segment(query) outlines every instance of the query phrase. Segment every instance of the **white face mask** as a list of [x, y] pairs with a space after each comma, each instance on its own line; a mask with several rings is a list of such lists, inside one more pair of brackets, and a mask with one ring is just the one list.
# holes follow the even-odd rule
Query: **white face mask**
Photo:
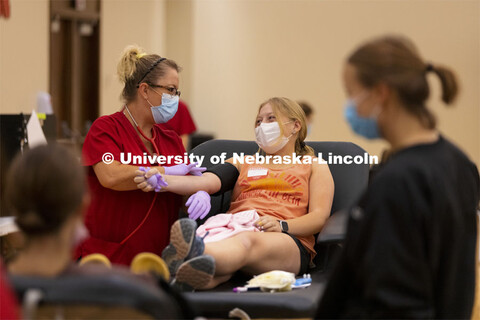
[[255, 128], [256, 142], [259, 146], [262, 149], [268, 154], [272, 154], [283, 148], [287, 143], [289, 139], [293, 134], [288, 137], [281, 135], [280, 128], [278, 122], [262, 123]]

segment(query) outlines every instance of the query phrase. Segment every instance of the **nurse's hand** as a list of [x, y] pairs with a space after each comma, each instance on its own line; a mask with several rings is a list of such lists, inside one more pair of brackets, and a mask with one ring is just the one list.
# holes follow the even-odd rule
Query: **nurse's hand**
[[134, 178], [134, 182], [137, 184], [137, 188], [141, 189], [142, 191], [147, 192], [153, 191], [158, 192], [164, 187], [168, 185], [156, 168], [151, 168], [153, 169], [143, 167], [139, 167], [139, 170], [136, 171], [137, 176]]
[[165, 173], [166, 175], [170, 175], [183, 176], [190, 173], [192, 175], [197, 176], [201, 176], [202, 174], [206, 169], [205, 167], [197, 167], [198, 163], [194, 162], [187, 165], [186, 164], [182, 164], [166, 167], [164, 167]]

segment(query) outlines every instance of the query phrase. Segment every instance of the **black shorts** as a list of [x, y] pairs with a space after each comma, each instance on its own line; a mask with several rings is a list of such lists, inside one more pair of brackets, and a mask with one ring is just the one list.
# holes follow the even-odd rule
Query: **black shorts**
[[308, 251], [303, 245], [296, 237], [292, 235], [287, 233], [295, 242], [297, 245], [300, 251], [300, 263], [301, 261], [300, 270], [298, 274], [298, 275], [302, 275], [308, 273], [311, 257], [310, 253]]

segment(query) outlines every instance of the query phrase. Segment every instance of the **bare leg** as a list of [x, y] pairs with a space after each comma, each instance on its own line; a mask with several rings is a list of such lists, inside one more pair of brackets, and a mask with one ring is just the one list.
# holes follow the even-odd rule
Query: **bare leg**
[[202, 289], [210, 289], [214, 288], [219, 285], [223, 283], [228, 281], [232, 276], [233, 274], [229, 275], [221, 276], [214, 276], [214, 277], [206, 287]]
[[205, 249], [205, 253], [214, 257], [216, 262], [216, 266], [215, 277], [209, 285], [209, 287], [213, 287], [229, 279], [233, 273], [239, 270], [243, 270], [252, 274], [257, 274], [277, 269], [291, 272], [298, 273], [300, 269], [300, 252], [294, 240], [289, 236], [283, 233], [271, 232], [243, 232], [230, 238], [217, 242], [207, 243]]

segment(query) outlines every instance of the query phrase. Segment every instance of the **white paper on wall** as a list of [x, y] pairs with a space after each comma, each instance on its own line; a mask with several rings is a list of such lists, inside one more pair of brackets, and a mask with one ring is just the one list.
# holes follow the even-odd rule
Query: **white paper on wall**
[[32, 110], [31, 116], [27, 124], [27, 129], [28, 143], [30, 148], [34, 148], [34, 147], [47, 144], [47, 140], [46, 139], [36, 112]]

